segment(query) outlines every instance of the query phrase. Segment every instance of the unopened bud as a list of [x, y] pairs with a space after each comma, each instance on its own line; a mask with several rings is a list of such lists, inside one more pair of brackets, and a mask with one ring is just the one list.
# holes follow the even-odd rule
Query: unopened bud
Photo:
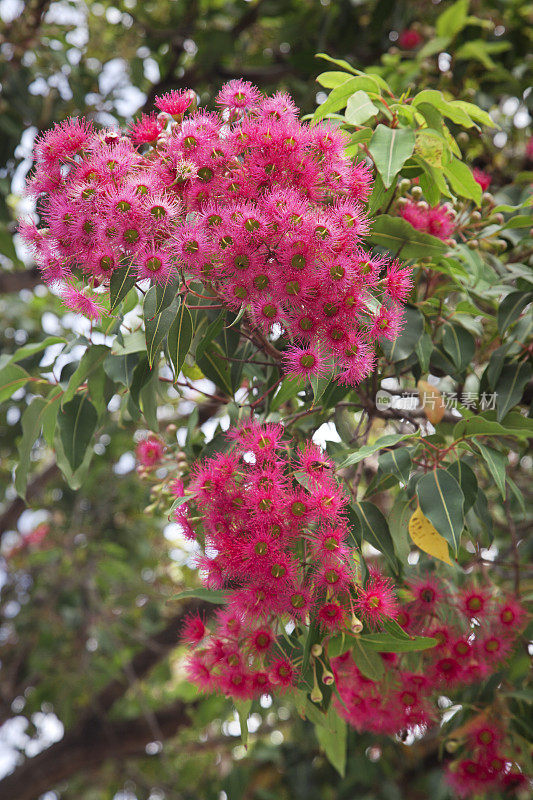
[[401, 195], [404, 195], [409, 189], [411, 185], [411, 183], [409, 179], [404, 178], [399, 182], [398, 186], [398, 190]]
[[333, 685], [332, 684], [336, 681], [332, 672], [326, 669], [324, 669], [322, 675], [322, 682], [327, 686]]
[[310, 698], [312, 702], [317, 703], [318, 703], [322, 702], [323, 698], [322, 692], [321, 692], [320, 688], [316, 685], [315, 685], [312, 690], [310, 694]]
[[411, 191], [411, 195], [415, 200], [419, 200], [422, 196], [423, 192], [420, 186], [414, 186]]
[[352, 613], [351, 622], [351, 628], [352, 632], [357, 634], [361, 632], [363, 629], [363, 625], [361, 621], [356, 617]]
[[445, 747], [446, 751], [450, 753], [452, 753], [456, 752], [459, 746], [459, 742], [457, 740], [451, 739], [446, 742]]
[[323, 649], [321, 645], [319, 644], [313, 644], [311, 648], [311, 655], [314, 657], [318, 657], [322, 655]]

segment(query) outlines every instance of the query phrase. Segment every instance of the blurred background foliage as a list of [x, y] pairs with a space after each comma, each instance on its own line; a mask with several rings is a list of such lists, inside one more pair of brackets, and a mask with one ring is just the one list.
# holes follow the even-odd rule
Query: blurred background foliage
[[[33, 477], [27, 490], [30, 511], [9, 487], [27, 394], [21, 390], [0, 411], [0, 533], [2, 541], [0, 646], [3, 650], [0, 683], [0, 768], [3, 772], [57, 740], [66, 727], [82, 736], [101, 725], [108, 757], [93, 762], [71, 750], [79, 761], [72, 777], [46, 796], [46, 800], [177, 800], [193, 798], [243, 800], [279, 798], [389, 800], [448, 797], [434, 741], [426, 739], [411, 748], [350, 731], [347, 775], [341, 780], [321, 752], [312, 730], [283, 699], [251, 716], [257, 733], [246, 757], [231, 704], [217, 697], [198, 700], [180, 673], [180, 650], [174, 647], [181, 611], [170, 597], [189, 581], [192, 559], [166, 517], [142, 514], [152, 497], [134, 472], [134, 436], [138, 424], [125, 415], [111, 414], [94, 447], [95, 458], [80, 490], [69, 489], [39, 447], [32, 453]], [[456, 133], [468, 161], [491, 173], [494, 189], [508, 190], [507, 200], [516, 202], [532, 179], [531, 122], [532, 4], [521, 0], [471, 0], [466, 24], [457, 29], [454, 16], [444, 17], [450, 2], [398, 0], [135, 0], [91, 2], [0, 0], [0, 353], [7, 355], [23, 344], [74, 331], [83, 334], [83, 327], [40, 282], [14, 234], [14, 220], [27, 206], [21, 192], [35, 135], [63, 117], [83, 114], [102, 124], [123, 123], [142, 110], [151, 110], [153, 97], [171, 88], [193, 87], [209, 107], [222, 83], [235, 76], [252, 80], [266, 92], [288, 90], [304, 113], [312, 113], [328, 94], [313, 78], [325, 67], [314, 58], [319, 51], [385, 77], [396, 94], [428, 86], [476, 103], [491, 113], [498, 127], [479, 134]], [[193, 405], [168, 393], [161, 425], [186, 425]], [[203, 400], [198, 416], [205, 436], [212, 430], [213, 407]], [[74, 367], [67, 357], [55, 377], [68, 378]], [[194, 702], [192, 726], [184, 715], [182, 701]], [[29, 370], [41, 358], [34, 356], [21, 363]]]

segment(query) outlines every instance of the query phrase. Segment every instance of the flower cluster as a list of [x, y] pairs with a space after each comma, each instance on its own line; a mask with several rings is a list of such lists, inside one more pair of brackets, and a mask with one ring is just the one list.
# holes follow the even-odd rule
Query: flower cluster
[[528, 779], [524, 773], [519, 770], [517, 764], [505, 755], [505, 734], [501, 727], [493, 722], [480, 717], [469, 727], [466, 738], [465, 747], [469, 754], [469, 758], [462, 758], [446, 771], [446, 780], [460, 798], [475, 795], [487, 796], [488, 792], [508, 792], [528, 787]]
[[407, 200], [399, 209], [400, 215], [405, 219], [416, 229], [430, 234], [444, 241], [445, 241], [451, 236], [455, 226], [453, 215], [445, 205], [439, 205], [432, 207], [423, 201], [417, 202]]
[[138, 279], [164, 283], [174, 278], [198, 277], [232, 309], [246, 307], [254, 324], [264, 331], [281, 330], [295, 343], [285, 362], [290, 374], [319, 376], [335, 363], [340, 381], [352, 385], [371, 373], [375, 340], [395, 338], [401, 328], [403, 304], [411, 287], [410, 269], [368, 252], [361, 242], [370, 225], [362, 206], [369, 194], [372, 174], [364, 162], [354, 163], [345, 155], [343, 133], [326, 124], [311, 127], [299, 122], [293, 101], [284, 93], [265, 98], [249, 82], [233, 81], [224, 86], [218, 98], [220, 114], [196, 111], [185, 117], [196, 105], [192, 92], [173, 92], [156, 99], [160, 114], [143, 116], [125, 131], [106, 129], [97, 131], [85, 120], [68, 120], [43, 135], [35, 145], [36, 168], [28, 189], [38, 198], [43, 227], [25, 223], [20, 230], [32, 246], [47, 283], [62, 283], [65, 302], [74, 310], [96, 318], [101, 311], [95, 299], [75, 286], [73, 275], [81, 273], [90, 286], [108, 286], [113, 270], [129, 265]]
[[[348, 652], [332, 661], [340, 700], [336, 702], [338, 712], [357, 729], [384, 734], [393, 734], [431, 725], [438, 717], [432, 698], [436, 693], [447, 694], [457, 688], [475, 683], [495, 673], [509, 655], [516, 639], [525, 622], [525, 611], [514, 598], [496, 598], [485, 589], [449, 590], [434, 579], [413, 581], [409, 587], [413, 600], [402, 607], [396, 619], [408, 634], [432, 637], [438, 641], [436, 646], [416, 655], [417, 671], [413, 670], [412, 658], [408, 655], [382, 654], [386, 667], [390, 667], [383, 681], [377, 682], [364, 678]], [[487, 752], [478, 759], [475, 775], [477, 780], [493, 781], [495, 751]], [[464, 771], [461, 766], [451, 774], [454, 786], [458, 785]], [[463, 785], [474, 791], [474, 784], [463, 781]], [[499, 777], [504, 775], [504, 758]]]
[[364, 588], [360, 584], [357, 561], [348, 541], [348, 527], [342, 512], [347, 500], [335, 480], [331, 463], [318, 447], [309, 444], [291, 456], [289, 442], [284, 440], [282, 426], [246, 423], [228, 433], [232, 444], [230, 451], [213, 457], [196, 468], [189, 486], [192, 499], [177, 507], [175, 518], [186, 535], [202, 544], [204, 550], [198, 562], [204, 584], [211, 589], [227, 589], [227, 606], [217, 614], [215, 628], [209, 631], [197, 617], [189, 622], [185, 638], [196, 647], [189, 660], [189, 676], [206, 690], [218, 690], [234, 697], [252, 697], [296, 683], [299, 666], [283, 646], [287, 623], [306, 626], [311, 613], [325, 633], [362, 626], [355, 613], [373, 625], [385, 616], [394, 617], [399, 612], [388, 580], [375, 572]]

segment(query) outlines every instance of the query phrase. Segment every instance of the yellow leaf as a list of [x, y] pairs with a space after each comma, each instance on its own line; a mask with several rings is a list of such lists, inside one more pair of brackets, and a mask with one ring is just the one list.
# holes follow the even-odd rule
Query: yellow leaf
[[415, 545], [428, 554], [448, 564], [452, 564], [449, 556], [448, 543], [437, 531], [418, 507], [411, 517], [408, 524], [408, 528], [410, 536]]
[[426, 417], [431, 424], [434, 425], [441, 421], [445, 413], [445, 406], [440, 392], [435, 386], [424, 380], [419, 380], [417, 386], [419, 393], [419, 399], [424, 411]]

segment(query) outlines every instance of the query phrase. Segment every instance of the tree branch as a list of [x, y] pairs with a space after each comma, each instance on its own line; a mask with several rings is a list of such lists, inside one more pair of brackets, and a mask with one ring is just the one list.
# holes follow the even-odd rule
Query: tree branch
[[32, 289], [43, 282], [41, 272], [36, 265], [26, 270], [12, 271], [0, 271], [0, 294], [14, 293], [24, 289]]
[[[83, 720], [65, 735], [63, 739], [23, 764], [0, 782], [0, 798], [22, 800], [36, 800], [47, 791], [80, 772], [98, 769], [110, 757], [117, 759], [143, 755], [147, 744], [154, 740], [153, 727], [143, 715], [136, 718], [116, 721], [101, 720], [94, 716]], [[191, 725], [196, 704], [178, 701], [166, 708], [155, 713], [154, 720], [161, 735], [167, 739], [173, 736], [182, 728]]]
[[216, 607], [209, 603], [197, 602], [185, 605], [160, 632], [149, 638], [144, 648], [135, 654], [129, 663], [123, 667], [122, 675], [112, 680], [90, 700], [76, 726], [66, 733], [63, 739], [36, 756], [27, 760], [0, 782], [0, 798], [16, 798], [20, 800], [34, 800], [58, 784], [79, 772], [97, 768], [108, 758], [114, 759], [143, 754], [147, 743], [154, 740], [155, 734], [166, 739], [191, 723], [190, 715], [196, 704], [185, 704], [180, 701], [165, 709], [133, 719], [112, 720], [107, 714], [122, 696], [131, 688], [132, 682], [142, 680], [153, 668], [177, 646], [186, 616], [190, 613], [211, 614]]

